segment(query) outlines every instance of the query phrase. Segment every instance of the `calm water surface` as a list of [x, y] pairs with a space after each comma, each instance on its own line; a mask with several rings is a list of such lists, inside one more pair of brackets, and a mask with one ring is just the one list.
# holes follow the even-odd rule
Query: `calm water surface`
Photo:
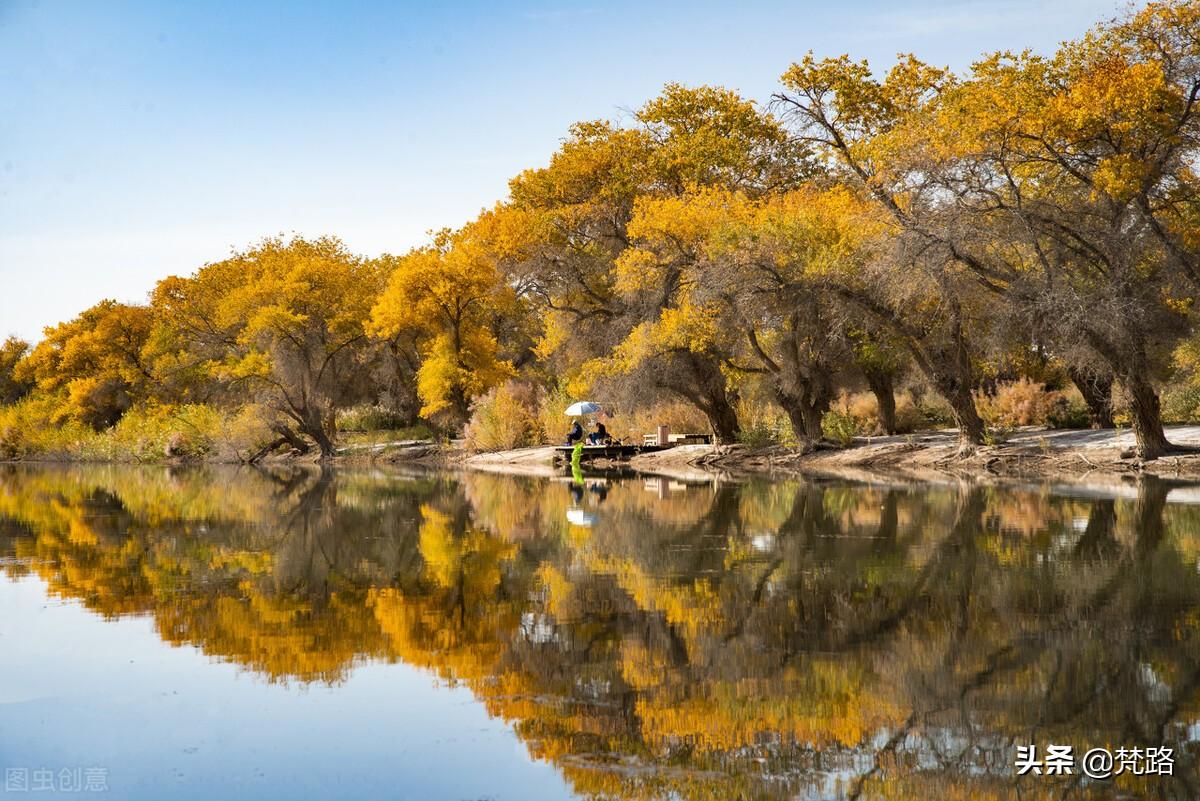
[[[0, 467], [0, 767], [5, 768], [3, 798], [78, 797], [81, 783], [117, 799], [406, 799], [436, 801], [571, 799], [881, 799], [1200, 798], [1200, 509], [1190, 488], [1148, 482], [1113, 493], [1063, 493], [1041, 488], [875, 486], [801, 480], [691, 483], [659, 478], [590, 477], [584, 482], [476, 474], [411, 476], [356, 471]], [[1094, 781], [1080, 775], [1016, 777], [1016, 745], [1071, 744], [1077, 757], [1092, 747], [1172, 747], [1173, 775]]]

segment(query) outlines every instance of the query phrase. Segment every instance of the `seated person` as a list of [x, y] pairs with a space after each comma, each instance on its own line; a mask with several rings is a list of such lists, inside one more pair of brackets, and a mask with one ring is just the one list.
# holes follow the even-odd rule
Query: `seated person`
[[584, 433], [581, 425], [579, 421], [575, 419], [566, 439], [566, 445], [573, 445], [583, 439]]
[[588, 435], [588, 443], [594, 445], [604, 444], [608, 440], [609, 436], [605, 426], [599, 421], [597, 421], [595, 431]]

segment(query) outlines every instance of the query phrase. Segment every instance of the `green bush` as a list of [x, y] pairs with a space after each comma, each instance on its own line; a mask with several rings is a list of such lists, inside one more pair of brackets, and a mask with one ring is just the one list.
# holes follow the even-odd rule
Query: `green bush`
[[858, 423], [852, 415], [835, 410], [826, 413], [822, 419], [822, 432], [825, 437], [845, 447], [851, 443], [858, 432]]
[[780, 444], [786, 439], [786, 435], [776, 423], [760, 420], [742, 426], [738, 434], [738, 442], [750, 448], [761, 448]]
[[28, 396], [14, 404], [0, 407], [0, 458], [9, 459], [50, 458], [77, 458], [82, 448], [99, 436], [95, 431], [85, 424], [69, 420], [61, 424], [53, 422], [61, 405], [60, 398], [41, 393]]
[[1190, 423], [1200, 421], [1200, 385], [1188, 384], [1172, 384], [1164, 389], [1162, 397], [1162, 412], [1164, 421], [1178, 423]]
[[74, 459], [87, 461], [146, 462], [201, 459], [235, 461], [247, 459], [275, 437], [270, 427], [275, 415], [270, 411], [254, 405], [242, 407], [232, 414], [205, 404], [139, 406], [129, 409], [112, 428], [98, 432], [81, 423], [69, 421], [56, 424], [50, 421], [60, 405], [57, 399], [43, 395], [33, 395], [13, 405], [0, 407], [0, 459]]
[[340, 432], [392, 431], [405, 429], [409, 427], [410, 420], [395, 412], [378, 405], [361, 404], [350, 408], [339, 411], [337, 415], [337, 427]]
[[155, 406], [136, 407], [126, 412], [114, 426], [100, 433], [83, 444], [80, 451], [80, 458], [107, 461], [159, 461], [167, 459], [200, 459], [214, 453], [221, 437], [225, 416], [213, 407], [200, 404], [177, 406]]
[[1058, 393], [1048, 411], [1045, 422], [1048, 427], [1059, 429], [1074, 429], [1089, 428], [1091, 424], [1090, 412], [1080, 393], [1076, 390]]
[[920, 402], [916, 404], [918, 411], [926, 423], [919, 428], [941, 428], [954, 426], [956, 423], [952, 408], [946, 400], [939, 395], [928, 391], [921, 397]]

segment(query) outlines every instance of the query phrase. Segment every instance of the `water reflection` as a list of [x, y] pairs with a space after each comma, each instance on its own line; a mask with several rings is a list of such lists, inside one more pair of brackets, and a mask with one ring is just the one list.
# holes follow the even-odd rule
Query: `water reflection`
[[[1200, 798], [1195, 762], [1200, 734], [1200, 507], [1167, 503], [1168, 485], [1146, 482], [1127, 498], [1093, 498], [989, 487], [886, 488], [806, 481], [689, 484], [662, 478], [535, 479], [479, 474], [404, 477], [364, 472], [96, 468], [0, 470], [0, 558], [8, 575], [36, 574], [55, 592], [106, 616], [149, 614], [164, 642], [193, 645], [275, 682], [339, 684], [360, 662], [402, 660], [469, 688], [493, 715], [508, 720], [533, 756], [554, 763], [581, 796], [612, 798]], [[1015, 778], [1012, 747], [1029, 742], [1097, 746], [1166, 746], [1175, 749], [1174, 775], [1091, 782], [1078, 776]]]

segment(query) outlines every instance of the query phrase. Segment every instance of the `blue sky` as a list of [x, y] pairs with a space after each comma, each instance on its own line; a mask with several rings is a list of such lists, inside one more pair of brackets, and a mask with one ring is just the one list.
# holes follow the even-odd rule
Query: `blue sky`
[[459, 225], [504, 196], [508, 179], [524, 168], [545, 164], [573, 120], [620, 116], [653, 96], [665, 81], [722, 84], [765, 102], [787, 65], [811, 49], [818, 55], [850, 53], [884, 69], [899, 51], [962, 70], [983, 50], [1032, 48], [1046, 52], [1124, 7], [1115, 0], [1013, 0], [893, 2], [509, 2], [413, 3], [349, 2], [73, 2], [0, 0], [0, 337], [12, 332], [36, 341], [43, 326], [72, 316], [103, 297], [142, 302], [159, 277], [187, 273], [272, 233], [334, 234], [361, 253], [402, 252], [436, 228]]

